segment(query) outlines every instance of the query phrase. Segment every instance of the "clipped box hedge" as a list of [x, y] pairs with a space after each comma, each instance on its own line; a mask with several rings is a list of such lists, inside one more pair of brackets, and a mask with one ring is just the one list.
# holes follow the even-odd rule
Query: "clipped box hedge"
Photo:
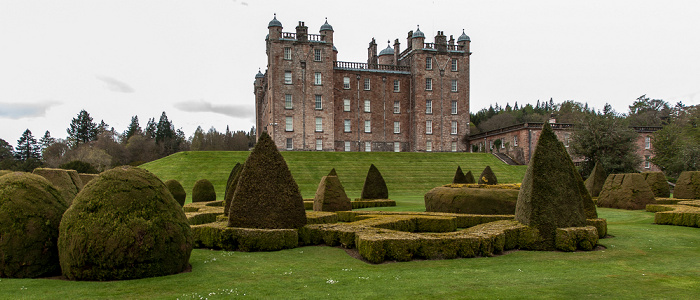
[[[520, 190], [508, 187], [498, 188], [483, 188], [478, 185], [451, 185], [447, 186], [432, 188], [424, 197], [424, 201], [427, 212], [440, 212], [470, 214], [514, 214], [519, 191]], [[498, 185], [489, 185], [495, 187]]]
[[700, 201], [680, 201], [677, 205], [655, 204], [647, 205], [646, 210], [655, 213], [654, 223], [662, 225], [671, 225], [693, 227], [700, 227]]
[[216, 222], [205, 224], [191, 226], [195, 243], [195, 248], [203, 248], [246, 251], [275, 251], [285, 249], [294, 248], [298, 246], [298, 233], [296, 229], [263, 229], [227, 227], [227, 222]]
[[572, 252], [578, 250], [590, 251], [594, 249], [598, 241], [599, 236], [595, 227], [591, 226], [584, 227], [556, 228], [555, 239], [555, 249], [563, 251]]

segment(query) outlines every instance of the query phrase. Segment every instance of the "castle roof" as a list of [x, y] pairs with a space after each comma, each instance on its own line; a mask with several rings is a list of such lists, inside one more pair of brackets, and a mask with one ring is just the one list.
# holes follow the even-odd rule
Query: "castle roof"
[[268, 25], [268, 28], [273, 27], [282, 27], [282, 23], [276, 19], [276, 14], [274, 14], [273, 20], [270, 21]]
[[394, 49], [389, 46], [386, 47], [388, 48], [383, 49], [379, 54], [378, 56], [387, 55], [394, 55]]
[[468, 41], [470, 41], [469, 35], [468, 37], [465, 33], [463, 28], [463, 31], [462, 35], [458, 38], [457, 42]]
[[256, 80], [258, 78], [264, 78], [264, 74], [262, 73], [261, 72], [259, 68], [259, 72], [255, 75]]
[[421, 31], [420, 30], [418, 25], [418, 29], [413, 33], [412, 37], [415, 38], [419, 38], [417, 37], [424, 38], [425, 38], [425, 36], [423, 32]]
[[332, 26], [327, 22], [327, 17], [325, 23], [321, 26], [320, 31], [326, 31], [324, 30], [334, 31]]

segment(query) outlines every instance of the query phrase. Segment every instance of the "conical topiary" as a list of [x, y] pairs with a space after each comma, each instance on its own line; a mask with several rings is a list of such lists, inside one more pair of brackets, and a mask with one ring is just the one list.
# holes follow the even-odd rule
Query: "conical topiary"
[[550, 250], [555, 248], [556, 229], [561, 228], [586, 226], [586, 217], [581, 189], [582, 181], [580, 176], [574, 168], [570, 158], [563, 144], [559, 142], [549, 123], [545, 123], [537, 143], [534, 153], [526, 171], [518, 197], [515, 214], [515, 219], [521, 223], [537, 229], [542, 242], [533, 247], [537, 249]]
[[201, 202], [216, 201], [216, 193], [212, 183], [206, 179], [199, 179], [195, 184], [193, 188], [192, 195], [192, 202]]
[[601, 191], [607, 177], [606, 172], [598, 160], [595, 165], [591, 173], [585, 182], [585, 186], [588, 191], [592, 197], [598, 197]]
[[471, 171], [468, 171], [465, 175], [466, 182], [467, 184], [471, 184], [476, 183], [475, 179]]
[[224, 199], [224, 216], [228, 216], [230, 208], [231, 203], [240, 177], [240, 174], [243, 168], [243, 164], [237, 163], [232, 170], [233, 177], [230, 176], [230, 181], [227, 185], [227, 187]]
[[67, 206], [60, 192], [45, 178], [35, 174], [20, 172], [13, 172], [0, 177], [0, 278], [31, 278], [56, 275], [60, 275], [59, 255], [57, 246], [59, 235], [59, 225]]
[[644, 176], [645, 180], [651, 189], [655, 196], [655, 197], [666, 198], [670, 197], [670, 190], [669, 185], [666, 178], [662, 172], [643, 172], [642, 175]]
[[680, 199], [700, 199], [700, 171], [685, 171], [680, 174], [676, 184], [673, 197]]
[[285, 229], [301, 228], [307, 222], [303, 200], [298, 187], [284, 159], [277, 149], [276, 145], [267, 133], [263, 132], [258, 139], [257, 143], [245, 162], [230, 206], [228, 223], [229, 227]]
[[498, 184], [497, 179], [495, 175], [491, 169], [490, 166], [486, 166], [486, 167], [481, 174], [477, 184], [481, 184], [494, 185]]
[[453, 184], [464, 184], [468, 183], [464, 173], [463, 173], [461, 168], [459, 165], [458, 167], [453, 178]]
[[334, 169], [333, 167], [327, 176], [338, 176], [336, 171], [335, 168]]
[[[314, 198], [313, 209], [315, 211], [345, 211], [352, 210], [352, 205], [345, 192], [344, 188], [337, 175], [336, 176], [328, 175], [322, 178], [317, 190]], [[335, 174], [335, 168], [330, 172]]]
[[361, 194], [361, 199], [388, 199], [388, 190], [385, 182], [381, 174], [377, 168], [372, 164], [371, 164], [365, 180]]
[[171, 179], [164, 182], [165, 185], [173, 196], [176, 201], [182, 206], [184, 206], [186, 198], [186, 192], [183, 187], [178, 180]]
[[621, 209], [636, 210], [645, 209], [646, 205], [655, 203], [655, 198], [653, 193], [641, 174], [637, 173], [629, 173], [625, 174], [612, 174], [608, 176], [602, 189], [596, 204], [600, 207], [617, 208]]

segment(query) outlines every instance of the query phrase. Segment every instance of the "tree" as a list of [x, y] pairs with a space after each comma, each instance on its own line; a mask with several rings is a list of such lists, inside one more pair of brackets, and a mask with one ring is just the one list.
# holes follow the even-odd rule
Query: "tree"
[[30, 130], [26, 129], [22, 135], [18, 140], [16, 149], [15, 154], [16, 158], [21, 161], [25, 161], [33, 159], [38, 159], [42, 158], [40, 152], [41, 148], [37, 141], [33, 136]]
[[671, 112], [671, 109], [668, 103], [660, 99], [654, 99], [652, 100], [644, 95], [638, 97], [633, 104], [629, 106], [629, 114], [628, 118], [631, 126], [660, 126], [667, 121]]
[[652, 139], [654, 157], [650, 160], [669, 176], [676, 177], [683, 171], [695, 171], [700, 170], [700, 128], [697, 127], [700, 122], [700, 108], [698, 105], [688, 107], [679, 102], [672, 111], [670, 123], [654, 133]]
[[93, 122], [92, 118], [87, 111], [81, 110], [77, 117], [72, 119], [70, 126], [67, 130], [69, 143], [72, 148], [79, 146], [80, 144], [84, 144], [97, 139], [98, 132], [99, 130], [97, 124]]
[[53, 144], [56, 143], [56, 139], [52, 137], [51, 136], [50, 132], [47, 130], [44, 135], [39, 141], [39, 142], [41, 148], [42, 154], [43, 157], [43, 151]]
[[14, 156], [14, 150], [13, 146], [3, 139], [0, 139], [0, 168], [5, 170], [14, 168], [16, 162]]
[[584, 174], [588, 174], [593, 168], [596, 161], [600, 161], [606, 173], [625, 173], [634, 172], [641, 162], [641, 160], [636, 154], [637, 147], [636, 143], [637, 137], [637, 133], [629, 127], [625, 119], [616, 113], [609, 104], [606, 104], [602, 113], [589, 113], [582, 119], [582, 123], [574, 129], [570, 145], [573, 154], [584, 158], [581, 169]]
[[145, 136], [150, 139], [155, 139], [156, 136], [157, 128], [154, 118], [149, 118], [149, 120], [148, 120], [145, 132]]
[[123, 143], [127, 143], [125, 142], [134, 135], [137, 134], [141, 134], [143, 133], [138, 120], [138, 115], [137, 117], [136, 115], [132, 117], [131, 122], [129, 126], [123, 135]]

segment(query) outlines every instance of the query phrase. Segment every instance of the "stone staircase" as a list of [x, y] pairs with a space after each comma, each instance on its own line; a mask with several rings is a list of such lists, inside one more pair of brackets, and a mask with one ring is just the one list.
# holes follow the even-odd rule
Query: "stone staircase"
[[501, 161], [509, 165], [521, 165], [521, 164], [513, 160], [511, 157], [504, 153], [493, 153], [493, 155], [499, 159]]

